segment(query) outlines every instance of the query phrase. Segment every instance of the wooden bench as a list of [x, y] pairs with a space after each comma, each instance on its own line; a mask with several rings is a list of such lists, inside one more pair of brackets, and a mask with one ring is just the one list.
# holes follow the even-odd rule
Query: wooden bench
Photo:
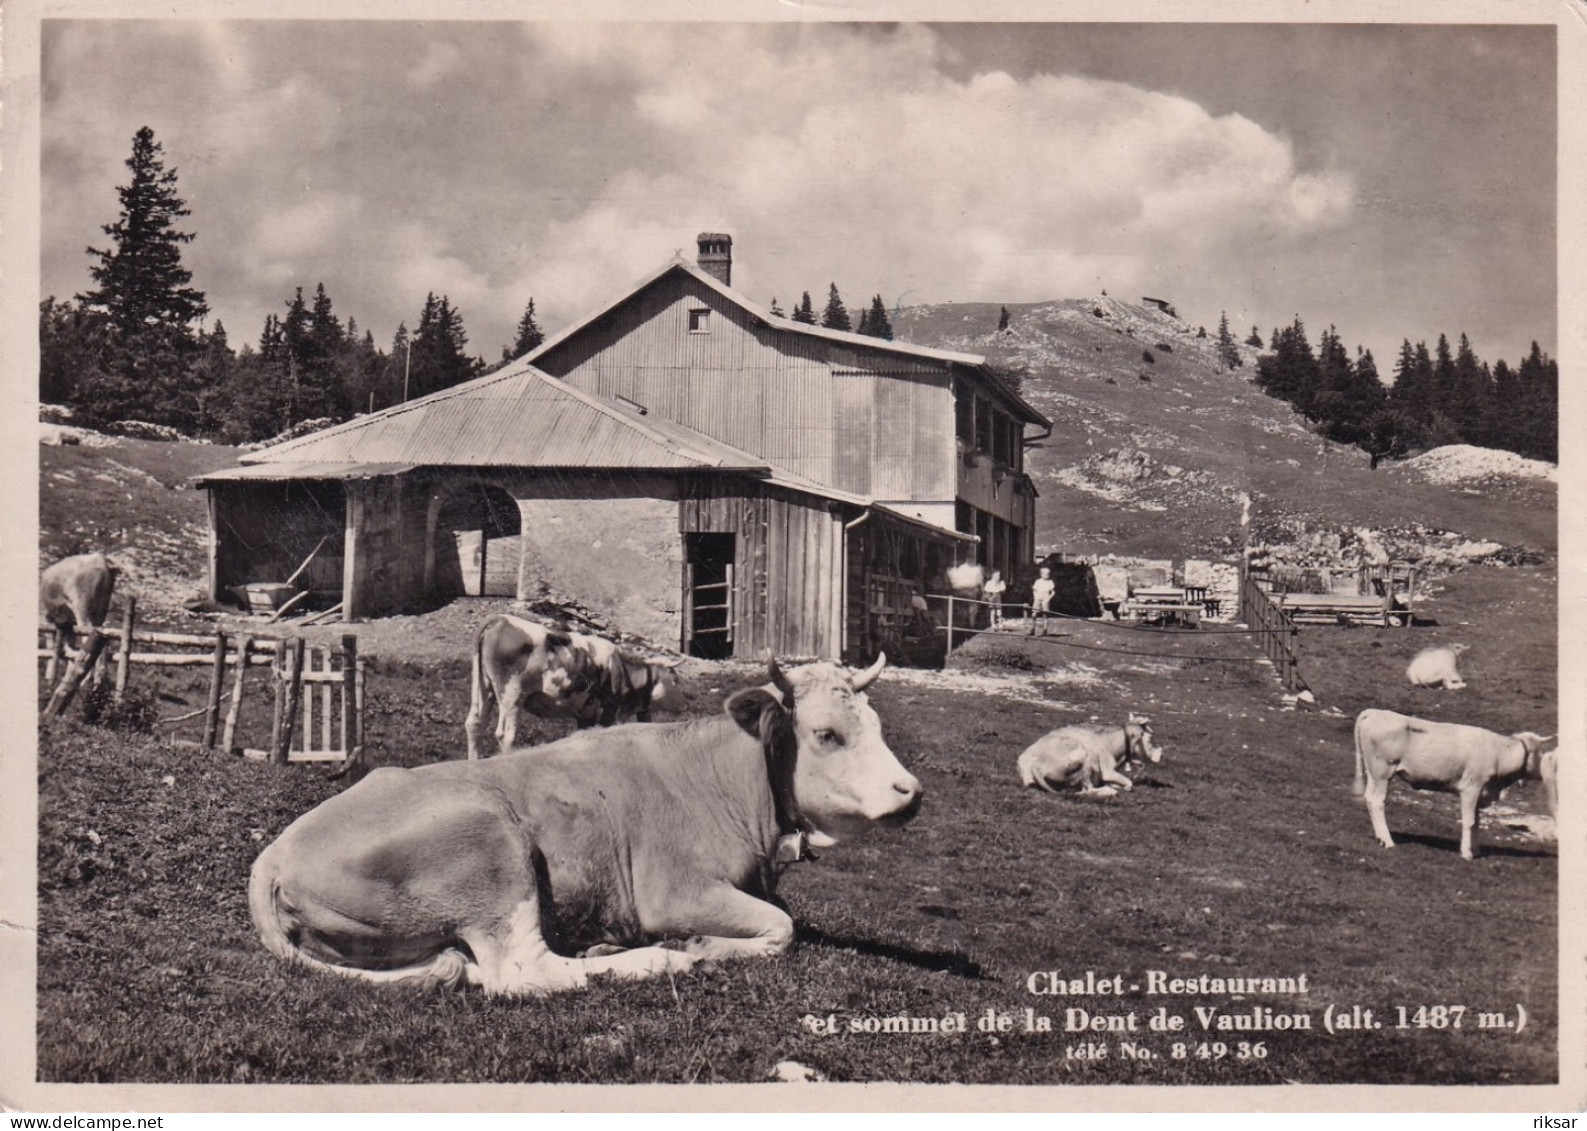
[[1389, 597], [1371, 595], [1289, 593], [1271, 594], [1273, 602], [1298, 623], [1372, 623], [1386, 628], [1396, 624], [1409, 626], [1412, 614]]

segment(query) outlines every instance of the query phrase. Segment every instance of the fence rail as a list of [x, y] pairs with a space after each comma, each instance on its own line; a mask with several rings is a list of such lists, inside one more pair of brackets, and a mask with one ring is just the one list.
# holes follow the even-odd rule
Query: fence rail
[[1241, 619], [1256, 632], [1265, 653], [1279, 673], [1286, 691], [1294, 692], [1301, 684], [1294, 644], [1299, 630], [1288, 615], [1274, 603], [1259, 583], [1258, 577], [1246, 571], [1241, 578], [1240, 601]]
[[[203, 716], [202, 748], [235, 751], [248, 668], [269, 666], [272, 697], [271, 734], [267, 749], [241, 748], [243, 755], [277, 762], [355, 760], [363, 741], [364, 667], [354, 634], [343, 635], [339, 645], [307, 642], [302, 636], [282, 640], [216, 632], [207, 635], [136, 630], [136, 601], [129, 598], [121, 626], [92, 629], [78, 648], [66, 649], [60, 631], [50, 624], [40, 625], [41, 642], [37, 652], [45, 685], [52, 690], [44, 716], [63, 714], [85, 678], [113, 663], [116, 670], [115, 701], [122, 701], [133, 666], [170, 667], [207, 666], [212, 670], [205, 707], [187, 714], [156, 720], [156, 725], [168, 725]], [[115, 655], [100, 662], [113, 642]], [[230, 692], [226, 688], [229, 668], [232, 675]], [[222, 719], [222, 706], [229, 697], [230, 703]]]

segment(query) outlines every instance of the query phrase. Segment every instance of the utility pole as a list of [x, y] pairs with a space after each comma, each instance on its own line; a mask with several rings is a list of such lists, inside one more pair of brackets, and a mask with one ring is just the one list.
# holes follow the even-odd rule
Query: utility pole
[[409, 396], [409, 377], [411, 369], [411, 336], [406, 343], [403, 402], [406, 403]]

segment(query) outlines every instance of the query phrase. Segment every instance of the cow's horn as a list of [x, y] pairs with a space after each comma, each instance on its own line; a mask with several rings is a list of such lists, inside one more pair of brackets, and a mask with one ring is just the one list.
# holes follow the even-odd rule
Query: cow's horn
[[862, 691], [872, 683], [881, 672], [886, 664], [886, 657], [885, 652], [880, 652], [872, 665], [854, 677], [853, 686], [856, 691]]
[[784, 698], [785, 704], [791, 707], [795, 697], [793, 687], [779, 666], [773, 653], [769, 649], [766, 655], [770, 680], [772, 684]]

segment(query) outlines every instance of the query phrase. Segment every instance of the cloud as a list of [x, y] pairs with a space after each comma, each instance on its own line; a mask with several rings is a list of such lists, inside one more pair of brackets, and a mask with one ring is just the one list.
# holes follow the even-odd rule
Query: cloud
[[45, 194], [65, 207], [46, 223], [45, 287], [61, 294], [82, 288], [82, 246], [115, 211], [111, 190], [137, 125], [154, 124], [193, 207], [195, 281], [240, 341], [291, 293], [283, 288], [325, 281], [341, 314], [352, 312], [383, 341], [435, 291], [463, 310], [475, 350], [494, 357], [531, 294], [548, 330], [594, 308], [709, 229], [735, 234], [735, 286], [760, 302], [838, 283], [851, 307], [874, 292], [915, 302], [974, 299], [1016, 302], [1089, 293], [1099, 286], [1171, 294], [1176, 278], [1231, 290], [1354, 216], [1354, 183], [1339, 170], [1300, 168], [1289, 140], [1237, 114], [1214, 114], [1181, 97], [1073, 74], [952, 73], [945, 33], [923, 25], [542, 23], [516, 25], [272, 22], [242, 24], [128, 22], [114, 29], [70, 21], [49, 40]]
[[593, 202], [584, 215], [555, 226], [546, 247], [545, 275], [556, 280], [557, 298], [582, 308], [631, 274], [636, 245], [652, 242], [652, 266], [694, 230], [717, 226], [734, 233], [746, 263], [738, 284], [763, 300], [836, 281], [866, 292], [911, 289], [913, 301], [992, 297], [1018, 302], [1092, 291], [1102, 281], [1133, 288], [1153, 282], [1164, 264], [1231, 252], [1257, 232], [1270, 251], [1345, 223], [1353, 213], [1353, 184], [1342, 172], [1299, 170], [1290, 143], [1237, 115], [1215, 116], [1185, 99], [1091, 78], [1047, 74], [1021, 80], [999, 71], [954, 81], [935, 70], [940, 45], [925, 28], [872, 37], [843, 29], [756, 32], [736, 27], [672, 33], [672, 53], [657, 48], [669, 35], [628, 37], [580, 29], [568, 59], [641, 77], [633, 107], [656, 133], [647, 152], [665, 158], [666, 168], [634, 167], [612, 184], [617, 199]]

